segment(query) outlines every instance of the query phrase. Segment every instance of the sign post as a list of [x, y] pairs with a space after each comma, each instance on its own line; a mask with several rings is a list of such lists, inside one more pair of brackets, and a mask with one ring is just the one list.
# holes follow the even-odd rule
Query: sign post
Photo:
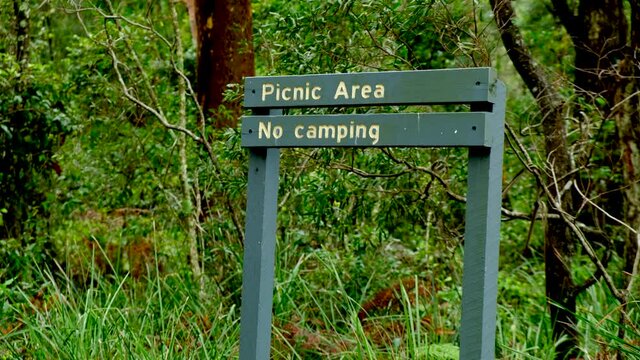
[[[249, 161], [241, 317], [240, 360], [269, 360], [274, 275], [279, 158], [279, 148], [296, 147], [467, 147], [469, 151], [468, 187], [465, 226], [462, 316], [460, 334], [460, 359], [494, 360], [501, 195], [505, 89], [492, 68], [458, 69], [265, 77], [250, 77], [245, 80], [244, 106], [253, 110], [253, 115], [242, 117], [242, 146], [250, 149]], [[429, 105], [434, 104], [469, 104], [469, 112], [312, 115], [283, 115], [282, 109], [312, 107], [402, 105]]]

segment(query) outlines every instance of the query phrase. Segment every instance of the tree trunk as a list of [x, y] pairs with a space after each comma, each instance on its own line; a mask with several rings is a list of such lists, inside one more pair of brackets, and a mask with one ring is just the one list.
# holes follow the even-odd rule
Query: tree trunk
[[[630, 1], [632, 7], [631, 12], [631, 31], [630, 44], [623, 63], [623, 74], [630, 80], [623, 95], [618, 97], [615, 106], [623, 107], [623, 113], [617, 119], [618, 130], [622, 154], [623, 176], [626, 185], [624, 193], [627, 223], [633, 228], [640, 232], [640, 91], [640, 62], [636, 54], [640, 53], [640, 1]], [[627, 277], [627, 281], [631, 281], [631, 275], [638, 272], [638, 252], [639, 248], [638, 235], [629, 231], [625, 247], [625, 265], [624, 270]]]
[[192, 43], [195, 49], [197, 48], [198, 40], [198, 32], [197, 32], [195, 0], [184, 0], [185, 5], [186, 5], [189, 18], [191, 32], [192, 38]]
[[[241, 113], [241, 101], [223, 102], [223, 94], [229, 83], [241, 83], [244, 76], [254, 75], [254, 58], [252, 40], [252, 21], [251, 4], [249, 0], [195, 0], [195, 19], [197, 31], [197, 85], [198, 99], [206, 115], [213, 115], [212, 124], [215, 128], [233, 127], [237, 125], [238, 117]], [[220, 105], [224, 105], [227, 111], [220, 111]]]
[[[629, 81], [628, 77], [622, 75], [626, 54], [629, 27], [624, 11], [623, 0], [580, 1], [577, 10], [577, 15], [572, 15], [574, 11], [570, 10], [565, 0], [554, 0], [554, 4], [559, 10], [561, 20], [570, 35], [575, 46], [575, 78], [574, 82], [576, 93], [600, 112], [605, 121], [619, 122], [615, 119], [622, 113], [613, 114], [611, 109], [620, 101]], [[602, 145], [601, 156], [595, 156], [585, 160], [598, 167], [608, 167], [616, 174], [624, 171], [622, 162], [618, 161], [623, 150], [619, 145], [620, 140], [619, 136], [620, 132], [597, 131], [595, 140]], [[599, 201], [612, 215], [622, 219], [625, 215], [624, 208], [618, 205], [624, 202], [624, 191], [620, 190], [626, 186], [615, 179], [607, 179]], [[594, 222], [602, 226], [608, 222], [604, 216], [594, 216]], [[576, 107], [574, 113], [595, 114], [587, 109]], [[605, 99], [604, 105], [598, 100]]]
[[[513, 64], [537, 102], [543, 117], [542, 122], [547, 160], [547, 173], [551, 175], [542, 180], [547, 188], [549, 214], [557, 214], [561, 210], [571, 213], [572, 204], [570, 191], [560, 192], [570, 179], [566, 176], [571, 173], [571, 164], [566, 139], [566, 129], [563, 116], [564, 104], [558, 91], [549, 80], [544, 72], [534, 61], [519, 30], [513, 22], [515, 14], [510, 0], [490, 0], [502, 41]], [[578, 341], [576, 328], [576, 289], [571, 272], [570, 261], [574, 248], [574, 240], [562, 219], [548, 218], [545, 233], [545, 275], [546, 292], [549, 303], [551, 317], [553, 324], [553, 337], [557, 340], [566, 335], [566, 340], [559, 344], [557, 350], [557, 359], [563, 359], [576, 353]]]
[[[182, 186], [182, 198], [183, 204], [181, 214], [184, 218], [187, 236], [189, 251], [189, 259], [194, 279], [199, 285], [199, 293], [201, 299], [205, 295], [204, 280], [198, 249], [197, 222], [197, 214], [194, 208], [192, 198], [192, 188], [189, 178], [189, 173], [186, 148], [187, 144], [186, 134], [182, 133], [178, 135], [180, 171], [180, 175]], [[175, 44], [176, 58], [176, 66], [179, 71], [184, 72], [184, 54], [182, 42], [180, 37], [178, 17], [174, 2], [170, 1], [170, 8], [173, 27], [176, 38]], [[184, 78], [178, 77], [178, 88], [179, 98], [178, 127], [187, 128], [186, 97], [186, 84]]]
[[[14, 13], [16, 17], [16, 59], [22, 70], [25, 68], [28, 61], [29, 35], [30, 15], [30, 5], [28, 0], [13, 0]], [[16, 82], [20, 84], [20, 81]]]
[[[549, 309], [553, 327], [553, 340], [558, 340], [566, 335], [566, 341], [561, 342], [556, 349], [556, 359], [562, 359], [569, 358], [577, 353], [578, 339], [576, 312], [576, 288], [571, 271], [571, 258], [574, 253], [575, 241], [564, 221], [560, 217], [547, 219], [544, 248], [545, 262], [545, 279], [546, 295], [549, 302]], [[555, 176], [548, 179], [546, 185], [553, 198], [547, 202], [556, 202], [556, 206], [549, 206], [549, 214], [559, 214], [557, 208], [571, 214], [573, 202], [571, 198], [571, 191], [560, 193], [570, 179], [566, 176], [571, 172], [570, 158], [566, 140], [567, 136], [563, 115], [563, 107], [558, 101], [548, 112], [541, 107], [544, 113], [549, 113], [542, 123], [545, 140], [545, 153]]]
[[[602, 139], [603, 145], [611, 156], [613, 163], [600, 164], [612, 168], [613, 172], [622, 174], [623, 183], [608, 182], [607, 193], [604, 197], [609, 206], [605, 206], [610, 212], [619, 217], [636, 230], [640, 229], [640, 116], [638, 111], [640, 63], [637, 58], [637, 54], [640, 49], [640, 3], [636, 0], [629, 0], [631, 17], [629, 22], [625, 13], [623, 0], [580, 1], [575, 17], [565, 0], [553, 0], [556, 12], [574, 42], [576, 54], [575, 63], [575, 84], [577, 93], [585, 95], [586, 99], [600, 96], [606, 100], [606, 105], [601, 110], [605, 119], [614, 121], [617, 129], [613, 139]], [[629, 231], [624, 249], [625, 271], [628, 275], [635, 271], [636, 255], [638, 247], [636, 234]]]
[[[0, 215], [3, 220], [0, 226], [0, 239], [19, 237], [22, 232], [24, 222], [27, 218], [33, 200], [33, 193], [26, 187], [25, 176], [31, 172], [30, 165], [24, 155], [22, 159], [14, 158], [16, 149], [24, 150], [28, 145], [23, 144], [23, 135], [18, 130], [13, 137], [7, 138], [9, 153], [3, 154], [0, 148], [0, 172], [7, 175], [0, 177], [6, 184], [0, 184], [0, 197], [6, 196], [9, 201], [5, 200], [0, 202], [0, 208], [6, 206], [7, 213]], [[29, 59], [30, 38], [29, 34], [30, 22], [30, 5], [28, 0], [13, 0], [13, 7], [15, 18], [15, 31], [16, 39], [15, 58], [20, 70], [14, 83], [15, 94], [23, 95], [28, 86], [29, 79], [27, 75]], [[10, 121], [9, 128], [18, 129], [25, 129], [26, 112], [23, 103], [16, 103], [11, 110], [9, 117]]]
[[616, 68], [619, 62], [625, 58], [625, 49], [627, 41], [628, 24], [623, 9], [623, 0], [610, 0], [584, 1], [579, 3], [577, 21], [578, 26], [574, 34], [575, 52], [575, 65], [576, 69], [575, 84], [578, 91], [590, 95], [601, 95], [610, 107], [615, 104], [616, 94], [626, 80], [622, 79]]
[[[631, 31], [625, 14], [623, 0], [580, 1], [576, 10], [572, 9], [566, 0], [552, 0], [555, 12], [571, 37], [575, 51], [575, 88], [577, 93], [598, 110], [605, 121], [615, 121], [617, 131], [611, 134], [598, 134], [605, 156], [586, 160], [596, 165], [609, 167], [615, 173], [622, 173], [623, 184], [609, 178], [602, 198], [607, 209], [635, 230], [640, 229], [640, 122], [638, 112], [638, 61], [636, 56], [639, 46], [640, 5], [637, 0], [629, 0], [631, 7]], [[561, 344], [558, 349], [558, 358], [573, 356], [577, 342], [577, 334], [574, 327], [577, 291], [582, 288], [574, 284], [569, 267], [573, 243], [565, 225], [559, 220], [549, 219], [545, 235], [545, 254], [547, 295], [552, 304], [550, 310], [554, 325], [554, 338], [567, 334], [570, 341]], [[547, 156], [555, 170], [555, 178], [560, 179], [571, 170], [562, 115], [553, 104], [545, 109], [544, 99], [540, 95], [538, 103], [546, 118], [543, 122]], [[533, 75], [517, 63], [526, 63], [529, 54], [514, 56], [523, 43], [521, 38], [505, 40], [505, 33], [512, 31], [518, 35], [510, 21], [513, 16], [510, 1], [496, 0], [501, 4], [494, 11], [504, 42], [517, 69], [534, 95], [539, 85], [529, 79]], [[626, 279], [625, 286], [630, 287], [631, 275], [637, 273], [638, 261], [638, 235], [629, 230], [624, 251]], [[618, 299], [622, 301], [621, 314], [620, 338], [624, 338], [625, 299]], [[567, 195], [558, 201], [563, 209], [570, 210], [571, 202]], [[552, 198], [568, 179], [563, 179], [556, 188], [550, 187]], [[605, 105], [599, 104], [598, 98], [605, 99]], [[552, 306], [556, 302], [560, 307]]]

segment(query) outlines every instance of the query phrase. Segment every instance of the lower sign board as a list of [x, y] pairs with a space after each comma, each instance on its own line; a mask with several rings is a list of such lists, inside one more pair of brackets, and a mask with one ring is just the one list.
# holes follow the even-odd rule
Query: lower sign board
[[474, 146], [487, 147], [493, 145], [492, 132], [487, 130], [489, 115], [483, 112], [469, 112], [465, 113], [419, 113], [328, 115], [280, 116], [244, 116], [242, 122], [242, 146], [247, 147], [419, 147]]

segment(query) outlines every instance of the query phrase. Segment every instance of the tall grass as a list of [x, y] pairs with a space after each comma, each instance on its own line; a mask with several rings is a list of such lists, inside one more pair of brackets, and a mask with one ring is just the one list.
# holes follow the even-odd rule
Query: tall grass
[[234, 306], [228, 307], [214, 301], [201, 300], [197, 298], [197, 286], [184, 277], [173, 275], [162, 276], [158, 272], [150, 273], [148, 278], [143, 281], [132, 279], [128, 276], [108, 278], [93, 271], [87, 288], [79, 288], [68, 278], [44, 270], [41, 275], [45, 281], [36, 297], [21, 292], [22, 300], [8, 305], [14, 314], [12, 330], [8, 331], [0, 337], [0, 358], [85, 359], [118, 359], [122, 358], [163, 359], [199, 358], [226, 359], [237, 357], [238, 322], [239, 316]]
[[[312, 253], [289, 258], [291, 265], [281, 264], [276, 273], [277, 283], [274, 304], [274, 358], [313, 359], [317, 358], [344, 359], [458, 359], [458, 347], [451, 343], [453, 337], [434, 334], [431, 324], [448, 322], [436, 319], [460, 314], [442, 314], [443, 308], [431, 297], [425, 297], [423, 286], [419, 288], [420, 281], [416, 277], [412, 287], [399, 286], [388, 308], [383, 304], [363, 319], [362, 305], [371, 294], [369, 285], [374, 282], [387, 281], [383, 274], [371, 269], [363, 287], [355, 292], [349, 284], [355, 274], [350, 270], [361, 265], [346, 256], [339, 256], [325, 249], [320, 249]], [[432, 323], [424, 322], [428, 318]]]
[[[71, 280], [63, 271], [36, 270], [41, 281], [39, 290], [29, 292], [17, 289], [13, 297], [2, 296], [5, 318], [0, 319], [0, 359], [25, 358], [48, 359], [111, 359], [130, 358], [153, 359], [230, 359], [238, 356], [240, 314], [235, 303], [236, 289], [227, 295], [213, 286], [206, 297], [199, 299], [199, 287], [187, 273], [163, 273], [156, 259], [143, 278], [114, 274], [105, 276], [92, 260], [86, 283]], [[381, 288], [385, 266], [365, 257], [358, 260], [323, 248], [302, 254], [286, 246], [278, 249], [272, 332], [272, 359], [458, 359], [459, 288], [430, 287], [426, 294], [424, 279], [414, 275], [410, 286], [404, 283], [397, 287], [393, 304], [383, 306], [362, 318], [363, 303]], [[554, 359], [556, 344], [551, 339], [551, 326], [546, 314], [543, 289], [539, 285], [541, 274], [537, 264], [524, 263], [521, 267], [500, 275], [500, 298], [496, 353], [497, 359]], [[582, 296], [578, 327], [582, 337], [582, 356], [586, 359], [608, 359], [618, 350], [630, 359], [640, 358], [637, 301], [628, 306], [631, 323], [625, 327], [626, 337], [622, 342], [618, 337], [618, 307], [604, 287], [597, 283]], [[368, 274], [360, 288], [353, 285], [354, 268], [362, 267], [360, 274]], [[532, 289], [523, 297], [521, 287]]]
[[[578, 327], [582, 337], [581, 349], [586, 359], [613, 358], [619, 354], [626, 359], [640, 359], [640, 316], [638, 312], [640, 305], [632, 292], [626, 308], [627, 322], [622, 326], [620, 320], [622, 307], [612, 296], [604, 283], [598, 283], [586, 291], [582, 296], [581, 305], [576, 315], [578, 319]], [[621, 326], [624, 334], [624, 338], [619, 337]]]

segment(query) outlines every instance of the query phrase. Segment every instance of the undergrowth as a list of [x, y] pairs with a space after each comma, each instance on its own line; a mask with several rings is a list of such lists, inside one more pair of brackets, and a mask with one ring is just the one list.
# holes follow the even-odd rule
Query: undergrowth
[[[40, 280], [40, 289], [23, 290], [15, 284], [7, 283], [0, 287], [4, 313], [0, 321], [0, 359], [25, 358], [49, 359], [132, 358], [176, 358], [228, 359], [238, 357], [240, 307], [231, 298], [213, 290], [203, 297], [198, 292], [198, 285], [186, 274], [162, 272], [156, 257], [145, 275], [138, 278], [125, 274], [105, 274], [96, 264], [93, 253], [87, 283], [76, 283], [60, 270], [33, 269]], [[383, 274], [372, 272], [367, 284], [357, 294], [348, 288], [349, 274], [344, 271], [350, 261], [323, 249], [297, 256], [280, 248], [276, 277], [272, 334], [272, 357], [278, 359], [458, 359], [460, 307], [459, 289], [442, 289], [436, 277], [407, 277], [380, 290]], [[526, 282], [533, 288], [540, 274], [535, 265], [526, 263], [511, 274], [501, 273], [501, 294], [497, 335], [497, 359], [552, 359], [556, 344], [550, 343], [551, 329], [540, 294], [526, 297], [513, 297], [507, 279]], [[583, 355], [585, 359], [613, 359], [613, 350], [619, 349], [630, 358], [639, 358], [637, 314], [634, 310], [627, 315], [635, 321], [625, 328], [629, 342], [619, 342], [615, 303], [609, 300], [606, 289], [598, 284], [587, 292], [585, 302], [593, 305], [581, 310], [579, 327], [584, 341]]]

